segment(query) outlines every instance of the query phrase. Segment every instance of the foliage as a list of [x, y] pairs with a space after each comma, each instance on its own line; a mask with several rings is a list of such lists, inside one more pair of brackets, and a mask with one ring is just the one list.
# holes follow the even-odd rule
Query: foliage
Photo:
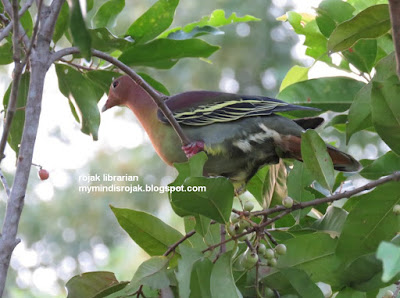
[[[341, 196], [342, 204], [335, 203], [334, 195], [325, 201], [317, 200], [335, 193], [341, 193], [343, 185], [357, 179], [357, 174], [344, 175], [335, 173], [323, 140], [311, 129], [303, 134], [301, 149], [304, 163], [287, 161], [261, 169], [248, 184], [248, 189], [259, 205], [254, 212], [250, 203], [242, 210], [233, 210], [234, 188], [228, 179], [221, 177], [203, 177], [203, 166], [207, 158], [204, 153], [197, 154], [186, 163], [175, 165], [179, 174], [169, 188], [206, 186], [208, 191], [196, 193], [170, 191], [169, 198], [174, 212], [185, 220], [186, 236], [154, 216], [141, 211], [110, 207], [120, 225], [139, 246], [151, 256], [138, 267], [130, 282], [119, 282], [113, 273], [100, 271], [74, 276], [67, 284], [69, 297], [117, 297], [167, 295], [181, 297], [263, 297], [272, 292], [284, 295], [323, 297], [322, 282], [340, 297], [355, 295], [371, 296], [400, 278], [398, 267], [392, 264], [389, 255], [393, 255], [398, 265], [399, 244], [395, 237], [400, 230], [400, 217], [396, 208], [400, 203], [399, 182], [394, 181], [379, 185], [372, 191], [354, 197]], [[368, 179], [378, 179], [400, 169], [400, 104], [398, 98], [400, 83], [396, 73], [388, 6], [377, 1], [368, 1], [369, 5], [364, 7], [365, 1], [324, 0], [313, 15], [289, 12], [280, 19], [288, 22], [297, 34], [305, 36], [306, 54], [318, 61], [358, 77], [329, 77], [308, 80], [309, 68], [294, 66], [284, 79], [277, 97], [292, 103], [320, 108], [320, 112], [301, 112], [297, 116], [315, 115], [326, 112], [337, 113], [331, 122], [348, 141], [365, 129], [378, 136], [391, 150], [376, 160], [365, 160], [361, 176]], [[120, 75], [114, 66], [92, 56], [91, 48], [108, 53], [130, 67], [149, 69], [169, 69], [185, 58], [208, 58], [220, 48], [200, 38], [209, 35], [221, 35], [221, 27], [234, 23], [257, 21], [256, 17], [231, 15], [227, 17], [223, 10], [216, 10], [199, 21], [169, 30], [179, 1], [159, 0], [131, 24], [123, 36], [116, 36], [112, 30], [114, 22], [125, 6], [125, 1], [110, 0], [103, 3], [89, 20], [84, 18], [79, 1], [71, 0], [62, 7], [53, 35], [54, 47], [63, 39], [81, 51], [70, 59], [55, 63], [60, 92], [68, 99], [72, 114], [84, 133], [97, 140], [100, 118], [97, 104], [114, 77]], [[17, 154], [21, 143], [24, 112], [20, 110], [16, 113], [8, 142]], [[17, 109], [25, 106], [30, 77], [28, 67], [21, 78]], [[11, 41], [7, 39], [0, 49], [0, 64], [12, 63]], [[168, 89], [145, 72], [142, 77], [158, 91], [168, 93]], [[33, 33], [33, 22], [27, 13], [24, 22], [28, 37]], [[294, 204], [281, 205], [288, 195], [294, 200]], [[10, 95], [10, 90], [5, 94], [3, 106], [7, 108]], [[333, 53], [340, 57], [340, 63], [333, 62]], [[88, 0], [88, 12], [93, 8]]]

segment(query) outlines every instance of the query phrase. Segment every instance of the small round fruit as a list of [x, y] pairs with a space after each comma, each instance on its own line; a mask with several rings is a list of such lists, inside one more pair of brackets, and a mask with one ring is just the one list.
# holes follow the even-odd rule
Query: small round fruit
[[261, 242], [258, 246], [258, 252], [260, 255], [264, 255], [265, 254], [267, 249], [266, 250], [266, 246], [262, 243]]
[[391, 290], [387, 290], [383, 296], [382, 298], [392, 298], [394, 294]]
[[227, 228], [227, 232], [230, 234], [228, 235], [235, 236], [236, 234], [235, 226], [233, 225], [229, 225]]
[[275, 248], [276, 253], [279, 255], [285, 255], [287, 250], [286, 246], [283, 244], [278, 244]]
[[268, 260], [268, 265], [271, 267], [275, 267], [277, 264], [277, 259], [275, 258], [271, 258], [273, 259]]
[[244, 204], [243, 208], [244, 210], [249, 212], [253, 210], [254, 208], [254, 204], [250, 201], [246, 201]]
[[250, 235], [249, 234], [245, 234], [247, 235], [244, 235], [238, 238], [239, 241], [243, 241], [248, 240], [250, 239]]
[[49, 177], [49, 173], [48, 171], [44, 169], [40, 169], [38, 172], [38, 175], [41, 180], [47, 180]]
[[269, 288], [266, 288], [265, 291], [265, 297], [275, 297], [275, 294], [273, 290]]
[[244, 219], [243, 219], [241, 220], [240, 220], [239, 224], [240, 228], [244, 229], [249, 227], [251, 226], [250, 222]]
[[287, 198], [284, 198], [282, 202], [283, 206], [287, 208], [291, 208], [293, 205], [293, 199], [289, 197], [285, 197]]
[[400, 205], [398, 204], [397, 204], [393, 207], [393, 211], [396, 215], [400, 215]]
[[249, 269], [250, 269], [256, 264], [258, 260], [258, 256], [257, 254], [248, 252], [249, 253], [246, 253], [245, 257], [242, 264], [244, 268]]
[[240, 218], [241, 217], [237, 214], [235, 213], [232, 213], [230, 219], [230, 221], [234, 224], [238, 222], [239, 222]]
[[271, 259], [275, 257], [275, 254], [273, 250], [271, 249], [267, 249], [264, 255], [265, 258], [267, 259]]
[[235, 233], [238, 234], [242, 233], [244, 231], [244, 227], [238, 223], [237, 222], [234, 226], [235, 229]]

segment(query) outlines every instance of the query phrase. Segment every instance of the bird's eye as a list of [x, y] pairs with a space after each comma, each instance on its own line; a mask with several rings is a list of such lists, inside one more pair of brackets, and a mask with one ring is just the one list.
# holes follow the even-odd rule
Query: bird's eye
[[118, 82], [117, 80], [113, 82], [112, 85], [114, 89], [119, 85], [119, 80]]

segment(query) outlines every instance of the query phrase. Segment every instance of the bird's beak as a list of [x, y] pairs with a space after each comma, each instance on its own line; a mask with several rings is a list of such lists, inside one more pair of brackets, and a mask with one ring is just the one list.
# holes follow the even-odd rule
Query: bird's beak
[[108, 110], [109, 107], [107, 106], [108, 100], [107, 100], [103, 107], [102, 106], [101, 112], [106, 112], [104, 111]]

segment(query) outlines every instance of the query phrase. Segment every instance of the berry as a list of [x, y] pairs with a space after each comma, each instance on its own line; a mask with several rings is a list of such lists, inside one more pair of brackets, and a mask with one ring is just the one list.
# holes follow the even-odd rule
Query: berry
[[235, 236], [236, 234], [235, 226], [233, 225], [229, 225], [227, 228], [227, 232], [230, 234], [228, 235]]
[[275, 297], [275, 294], [273, 290], [269, 288], [265, 288], [265, 296], [268, 297]]
[[391, 298], [395, 295], [394, 294], [391, 290], [387, 290], [383, 296], [382, 298]]
[[246, 201], [244, 204], [243, 208], [244, 210], [249, 212], [253, 210], [254, 208], [254, 204], [250, 201]]
[[287, 208], [291, 208], [293, 205], [293, 199], [289, 197], [285, 197], [287, 198], [284, 198], [282, 202], [283, 206]]
[[250, 269], [257, 263], [258, 259], [258, 255], [255, 253], [246, 252], [245, 257], [244, 256], [243, 262], [242, 264], [244, 268], [249, 269]]
[[49, 173], [48, 171], [44, 169], [40, 169], [38, 172], [38, 175], [41, 180], [47, 180], [49, 177]]
[[275, 258], [271, 258], [273, 259], [268, 260], [268, 265], [271, 267], [275, 267], [277, 264], [277, 259]]
[[395, 215], [400, 215], [400, 205], [398, 204], [396, 204], [393, 208], [393, 213], [394, 211]]
[[241, 221], [240, 219], [239, 225], [242, 230], [251, 226], [251, 225], [247, 220], [243, 219]]
[[264, 255], [266, 252], [266, 246], [262, 243], [261, 242], [258, 246], [258, 253], [262, 255]]
[[240, 218], [240, 217], [239, 215], [235, 213], [231, 213], [230, 221], [234, 224], [238, 222], [239, 222]]
[[287, 250], [286, 246], [283, 244], [278, 244], [275, 248], [276, 253], [279, 255], [285, 255]]
[[271, 259], [275, 257], [275, 254], [273, 250], [271, 249], [267, 249], [264, 255], [265, 258], [270, 260]]

